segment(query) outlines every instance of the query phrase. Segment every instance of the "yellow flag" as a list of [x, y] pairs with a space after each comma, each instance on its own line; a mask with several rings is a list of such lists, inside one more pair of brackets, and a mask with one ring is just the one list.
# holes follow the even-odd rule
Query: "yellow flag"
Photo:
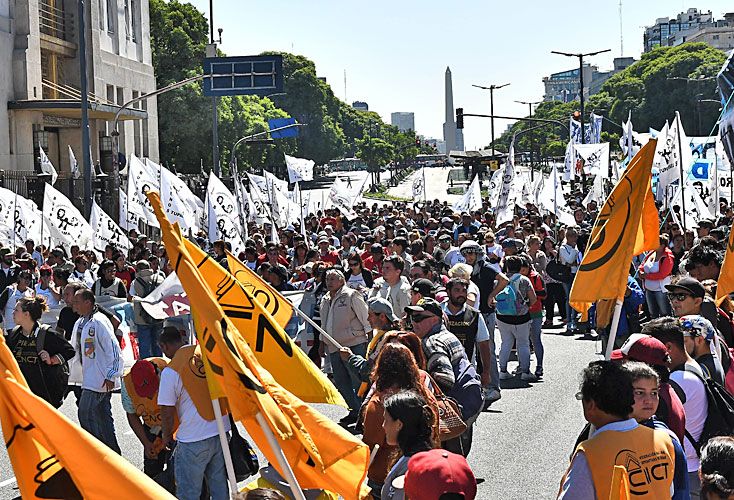
[[631, 489], [627, 470], [624, 466], [616, 465], [614, 467], [609, 500], [630, 500], [631, 496]]
[[[256, 300], [230, 273], [225, 270], [200, 248], [188, 240], [183, 240], [187, 252], [196, 264], [199, 272], [210, 290], [214, 295], [225, 313], [250, 346], [262, 367], [271, 372], [279, 384], [299, 398], [308, 402], [334, 404], [347, 407], [343, 397], [325, 375], [290, 338], [283, 329], [265, 309], [260, 300]], [[285, 306], [277, 307], [277, 311], [283, 311]]]
[[154, 499], [174, 499], [171, 495], [146, 475], [31, 392], [1, 334], [0, 337], [0, 421], [7, 449], [22, 499], [109, 498], [111, 492], [124, 492], [127, 498]]
[[[158, 194], [149, 192], [148, 197], [159, 222], [167, 252], [182, 285], [190, 299], [198, 340], [208, 361], [206, 376], [215, 379], [227, 396], [233, 417], [243, 423], [249, 434], [271, 464], [283, 473], [262, 429], [255, 418], [258, 412], [265, 418], [302, 488], [309, 489], [325, 489], [338, 493], [346, 499], [361, 499], [369, 497], [369, 491], [363, 484], [367, 471], [370, 450], [363, 442], [300, 400], [277, 383], [269, 372], [262, 367], [241, 332], [237, 330], [215, 296], [222, 295], [236, 283], [231, 277], [215, 291], [210, 291], [192, 258], [165, 215]], [[227, 303], [226, 308], [237, 305]]]
[[284, 328], [293, 316], [293, 305], [281, 294], [267, 283], [262, 278], [229, 252], [227, 252], [227, 259], [230, 272], [251, 296], [261, 303], [279, 325]]
[[733, 224], [729, 237], [728, 243], [718, 279], [716, 295], [716, 304], [720, 306], [729, 293], [734, 292], [734, 224]]
[[632, 256], [659, 247], [659, 220], [651, 188], [651, 173], [656, 141], [651, 139], [633, 158], [624, 174], [612, 191], [598, 215], [571, 290], [569, 302], [577, 311], [586, 312], [594, 302], [604, 299], [623, 300], [625, 294]]

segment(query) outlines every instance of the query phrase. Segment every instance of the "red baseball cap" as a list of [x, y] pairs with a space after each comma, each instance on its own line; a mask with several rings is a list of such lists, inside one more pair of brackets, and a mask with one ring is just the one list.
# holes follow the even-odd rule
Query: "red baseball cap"
[[463, 456], [440, 449], [434, 449], [429, 451], [418, 453], [412, 456], [408, 463], [408, 470], [404, 478], [404, 488], [405, 496], [412, 500], [438, 500], [444, 493], [453, 493], [462, 494], [466, 500], [475, 500], [477, 490], [476, 479], [466, 460]]
[[623, 359], [643, 362], [650, 365], [667, 366], [669, 359], [669, 354], [665, 345], [659, 340], [649, 335], [636, 333], [629, 336], [621, 348], [613, 351], [611, 355], [611, 360], [619, 360]]
[[130, 372], [133, 384], [136, 392], [140, 397], [153, 398], [157, 392], [159, 387], [159, 379], [154, 364], [150, 361], [143, 359], [137, 361], [131, 368]]

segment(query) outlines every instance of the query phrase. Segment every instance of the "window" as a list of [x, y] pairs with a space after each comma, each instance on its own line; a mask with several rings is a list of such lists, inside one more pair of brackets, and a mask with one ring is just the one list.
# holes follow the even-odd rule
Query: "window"
[[138, 11], [137, 7], [138, 3], [136, 0], [130, 0], [130, 24], [131, 22], [130, 36], [132, 41], [135, 42], [137, 41], [137, 25]]
[[115, 21], [117, 14], [117, 0], [107, 0], [107, 30], [110, 34], [115, 32]]
[[131, 27], [130, 18], [130, 9], [129, 0], [124, 0], [124, 8], [125, 22], [125, 26], [126, 36], [128, 40], [131, 38], [130, 31], [130, 25]]

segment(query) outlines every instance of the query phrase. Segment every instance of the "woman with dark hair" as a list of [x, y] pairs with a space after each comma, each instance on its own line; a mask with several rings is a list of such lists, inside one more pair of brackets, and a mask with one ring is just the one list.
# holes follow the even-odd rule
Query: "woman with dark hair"
[[701, 452], [701, 463], [699, 473], [701, 480], [701, 498], [708, 500], [734, 500], [734, 437], [728, 436], [722, 436], [711, 438]]
[[289, 275], [296, 278], [292, 281], [302, 282], [310, 278], [303, 268], [307, 262], [308, 247], [304, 241], [300, 241], [295, 244], [293, 257], [289, 266]]
[[386, 333], [384, 343], [396, 342], [403, 345], [409, 349], [413, 355], [416, 364], [421, 371], [425, 373], [426, 363], [426, 359], [421, 344], [420, 338], [414, 332], [398, 331]]
[[393, 486], [393, 480], [407, 473], [409, 458], [415, 454], [435, 448], [436, 444], [433, 438], [434, 430], [437, 425], [435, 415], [431, 408], [423, 397], [414, 391], [401, 391], [387, 398], [384, 403], [383, 426], [387, 445], [399, 447], [400, 457], [395, 461], [386, 477], [381, 493], [381, 500], [402, 500], [404, 496], [404, 489]]
[[18, 300], [13, 313], [13, 320], [17, 326], [12, 331], [8, 332], [7, 345], [15, 358], [32, 392], [57, 408], [62, 404], [68, 378], [64, 376], [64, 365], [76, 355], [73, 346], [60, 335], [46, 325], [39, 325], [39, 320], [48, 307], [43, 297], [25, 297]]
[[362, 259], [358, 252], [354, 251], [348, 255], [347, 259], [348, 271], [345, 269], [345, 280], [348, 287], [353, 289], [362, 290], [367, 290], [371, 289], [374, 283], [372, 272], [364, 267]]
[[368, 484], [372, 489], [374, 497], [378, 498], [388, 471], [390, 458], [397, 450], [396, 446], [387, 443], [385, 431], [383, 427], [384, 411], [384, 401], [395, 393], [405, 390], [411, 390], [421, 395], [424, 400], [431, 402], [431, 410], [438, 414], [434, 398], [427, 389], [424, 381], [427, 374], [419, 369], [411, 351], [405, 346], [395, 342], [391, 342], [384, 345], [377, 359], [372, 378], [374, 386], [374, 391], [363, 407], [363, 440], [370, 449], [374, 449], [375, 445], [379, 445], [368, 470]]

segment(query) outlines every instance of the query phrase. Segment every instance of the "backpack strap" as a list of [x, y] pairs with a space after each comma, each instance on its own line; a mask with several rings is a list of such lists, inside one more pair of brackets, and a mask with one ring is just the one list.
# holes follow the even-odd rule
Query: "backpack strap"
[[48, 325], [39, 325], [37, 334], [36, 347], [37, 352], [39, 353], [44, 350], [47, 332], [48, 332]]

